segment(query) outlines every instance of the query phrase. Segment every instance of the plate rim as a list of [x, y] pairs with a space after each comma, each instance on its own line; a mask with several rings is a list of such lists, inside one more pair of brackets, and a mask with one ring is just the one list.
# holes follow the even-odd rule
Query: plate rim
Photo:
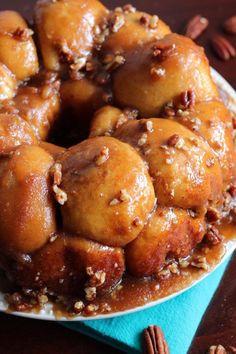
[[[216, 270], [236, 249], [236, 240], [234, 240], [218, 264], [210, 271], [205, 273], [196, 280], [186, 287], [169, 295], [164, 297], [133, 308], [122, 311], [115, 312], [111, 313], [98, 315], [89, 317], [77, 316], [70, 318], [64, 317], [58, 318], [53, 313], [51, 305], [46, 305], [45, 309], [40, 310], [38, 313], [30, 312], [20, 312], [14, 311], [10, 312], [7, 308], [7, 303], [0, 299], [0, 311], [14, 316], [32, 319], [42, 320], [46, 321], [71, 322], [77, 322], [84, 321], [99, 320], [113, 318], [131, 314], [137, 312], [148, 309], [152, 307], [160, 304], [170, 300], [182, 294], [195, 286], [206, 278]], [[215, 69], [211, 67], [211, 74], [213, 79], [216, 84], [220, 85], [227, 94], [232, 98], [233, 102], [229, 102], [229, 108], [236, 112], [236, 91]], [[4, 297], [4, 293], [0, 291], [0, 296]]]

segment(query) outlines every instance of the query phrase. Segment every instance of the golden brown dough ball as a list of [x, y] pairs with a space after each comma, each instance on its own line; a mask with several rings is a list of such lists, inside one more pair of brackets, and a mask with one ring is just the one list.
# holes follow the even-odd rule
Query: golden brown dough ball
[[71, 148], [65, 153], [62, 159], [62, 183], [60, 187], [67, 195], [67, 200], [62, 207], [63, 223], [65, 230], [84, 236], [110, 246], [123, 246], [137, 237], [154, 205], [155, 199], [153, 187], [145, 165], [143, 161], [133, 148], [111, 137], [96, 137], [84, 141], [78, 145]]
[[0, 101], [8, 99], [11, 99], [15, 95], [17, 88], [17, 82], [15, 77], [8, 68], [4, 65], [0, 63]]
[[226, 187], [236, 178], [236, 157], [235, 148], [232, 137], [232, 119], [231, 114], [224, 104], [220, 101], [214, 100], [212, 101], [208, 101], [196, 103], [191, 109], [185, 110], [177, 109], [173, 118], [193, 131], [200, 136], [204, 137], [215, 153], [218, 158], [222, 171], [224, 183]]
[[184, 208], [199, 208], [206, 207], [209, 202], [217, 206], [221, 205], [222, 191], [222, 179], [221, 170], [217, 159], [208, 144], [189, 130], [177, 122], [171, 120], [154, 118], [147, 120], [143, 119], [139, 121], [130, 121], [121, 126], [115, 133], [115, 137], [135, 147], [142, 155], [149, 165], [149, 172], [152, 177], [158, 204], [166, 206], [174, 206]]
[[[79, 274], [86, 278], [86, 286], [95, 286], [97, 295], [101, 295], [109, 291], [118, 284], [125, 270], [124, 251], [120, 248], [116, 247], [116, 248], [105, 246], [93, 241], [77, 237], [67, 237], [67, 247], [68, 257], [71, 261], [72, 266], [75, 274]], [[93, 283], [94, 279], [93, 275], [97, 272], [103, 272], [104, 277], [100, 284]]]
[[37, 55], [36, 48], [34, 42], [32, 38], [33, 31], [29, 29], [26, 23], [20, 14], [16, 12], [12, 11], [0, 11], [0, 61], [8, 67], [16, 77], [19, 80], [24, 80], [37, 73], [39, 68]]
[[115, 101], [122, 107], [128, 106], [138, 109], [141, 117], [147, 117], [158, 116], [164, 105], [182, 92], [189, 90], [194, 90], [196, 94], [196, 100], [200, 101], [219, 96], [216, 87], [211, 78], [209, 64], [202, 48], [196, 45], [191, 39], [175, 34], [170, 34], [161, 39], [144, 45], [129, 53], [124, 64], [115, 71], [113, 77], [113, 88]]
[[90, 127], [90, 133], [89, 137], [101, 136], [106, 135], [110, 135], [120, 126], [130, 119], [134, 119], [136, 116], [136, 112], [131, 110], [125, 110], [123, 111], [115, 107], [111, 106], [104, 106], [97, 111], [96, 111], [92, 119]]
[[159, 39], [172, 32], [171, 31], [170, 28], [161, 20], [156, 16], [152, 16], [146, 13], [138, 11], [132, 12], [123, 11], [121, 12], [114, 11], [110, 17], [110, 21], [112, 24], [110, 32], [104, 43], [102, 47], [102, 53], [119, 53], [125, 56], [129, 50], [135, 49], [135, 48], [151, 41], [154, 39]]
[[1, 108], [0, 107], [0, 112], [16, 113], [27, 122], [29, 123], [38, 139], [43, 140], [47, 138], [52, 127], [58, 116], [60, 108], [60, 99], [57, 84], [51, 83], [53, 84], [44, 85], [40, 87], [27, 86], [19, 88], [18, 92], [14, 99], [9, 101], [4, 102]]
[[[33, 254], [28, 262], [18, 260], [14, 276], [19, 284], [24, 287], [37, 288], [47, 287], [49, 291], [53, 291], [59, 294], [70, 294], [85, 295], [85, 287], [94, 286], [98, 285], [96, 289], [96, 295], [100, 295], [110, 290], [120, 281], [124, 271], [124, 255], [122, 249], [104, 246], [92, 241], [68, 235], [58, 235], [55, 241], [47, 244], [39, 250]], [[95, 279], [91, 276], [97, 272], [97, 275], [103, 273], [100, 284], [90, 284]]]
[[37, 144], [37, 140], [32, 129], [31, 129], [30, 125], [17, 115], [9, 114], [0, 114], [0, 154], [4, 153], [8, 153], [14, 148], [20, 145], [25, 144]]
[[63, 65], [75, 63], [79, 58], [86, 58], [92, 51], [94, 39], [94, 26], [102, 21], [107, 12], [105, 8], [98, 0], [88, 0], [84, 1], [80, 0], [65, 0], [52, 2], [51, 0], [39, 0], [36, 5], [35, 14], [35, 18], [39, 40], [40, 48], [42, 53], [44, 64], [47, 69], [59, 71], [63, 70]]
[[205, 226], [204, 217], [191, 217], [186, 210], [171, 208], [158, 208], [148, 223], [141, 232], [139, 236], [126, 247], [125, 251], [127, 268], [130, 273], [136, 276], [148, 276], [153, 274], [162, 268], [167, 257], [170, 256], [177, 258], [188, 256], [191, 251], [203, 238], [205, 230]]
[[0, 201], [1, 214], [0, 215], [0, 246], [2, 250], [17, 252], [32, 252], [43, 246], [53, 232], [55, 232], [55, 217], [54, 204], [51, 198], [49, 174], [49, 170], [53, 162], [52, 157], [40, 147], [31, 145], [18, 147], [9, 157], [2, 158], [0, 162], [0, 192], [1, 196]]

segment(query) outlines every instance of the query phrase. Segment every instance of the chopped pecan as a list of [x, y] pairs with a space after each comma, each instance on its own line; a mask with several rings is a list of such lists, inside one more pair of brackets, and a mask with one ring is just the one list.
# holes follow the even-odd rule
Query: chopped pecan
[[100, 150], [100, 151], [98, 156], [96, 156], [95, 161], [96, 165], [99, 166], [105, 163], [109, 158], [109, 148], [105, 146]]
[[88, 304], [85, 308], [84, 310], [87, 315], [90, 316], [96, 315], [99, 308], [99, 305], [98, 305], [91, 303], [92, 304]]
[[232, 44], [225, 38], [223, 36], [217, 35], [211, 39], [211, 43], [213, 48], [215, 52], [221, 60], [227, 61], [232, 58], [236, 56], [236, 51]]
[[12, 33], [12, 37], [17, 40], [20, 41], [24, 42], [25, 41], [29, 40], [29, 39], [33, 34], [34, 33], [31, 29], [27, 28], [18, 28]]
[[126, 119], [135, 119], [137, 118], [139, 113], [138, 110], [129, 108], [125, 108], [123, 111], [124, 115], [128, 118]]
[[109, 24], [110, 30], [115, 33], [119, 31], [120, 28], [124, 25], [125, 21], [125, 19], [123, 15], [119, 13], [115, 13], [111, 18]]
[[139, 23], [140, 21], [140, 24], [146, 27], [148, 27], [150, 22], [150, 21], [147, 15], [143, 14], [140, 18]]
[[209, 224], [208, 229], [204, 237], [204, 240], [212, 245], [216, 245], [222, 242], [223, 238], [219, 231], [215, 226]]
[[145, 353], [148, 354], [169, 354], [169, 350], [167, 342], [165, 340], [164, 335], [160, 327], [153, 325], [148, 327], [148, 328], [144, 330], [144, 335]]
[[175, 50], [175, 45], [174, 43], [169, 45], [161, 44], [162, 43], [157, 43], [153, 45], [152, 50], [153, 57], [159, 60], [159, 61], [163, 61], [173, 54]]
[[236, 129], [236, 117], [233, 117], [232, 119], [233, 129]]
[[165, 75], [165, 69], [160, 67], [157, 67], [153, 66], [152, 68], [151, 66], [150, 72], [151, 76], [154, 80], [158, 80], [159, 79]]
[[228, 33], [232, 34], [236, 34], [236, 15], [235, 15], [231, 17], [226, 20], [223, 25], [224, 30]]
[[221, 215], [219, 211], [218, 209], [217, 211], [217, 209], [213, 207], [209, 207], [206, 214], [207, 221], [211, 223], [214, 222], [215, 222], [220, 219]]
[[156, 29], [158, 24], [159, 19], [157, 15], [153, 15], [150, 20], [149, 24], [149, 28], [152, 29]]
[[73, 309], [76, 314], [80, 314], [83, 310], [85, 306], [83, 302], [81, 301], [76, 301], [74, 304]]
[[179, 135], [177, 134], [175, 134], [171, 136], [170, 137], [167, 141], [167, 145], [171, 147], [177, 146], [176, 145], [179, 139]]
[[196, 95], [194, 90], [190, 89], [191, 90], [187, 90], [181, 93], [179, 99], [180, 97], [180, 103], [183, 109], [192, 109], [195, 104], [196, 99]]
[[236, 196], [236, 185], [231, 185], [229, 189], [229, 191], [228, 191], [232, 198], [235, 198]]
[[123, 6], [123, 9], [124, 13], [135, 13], [136, 12], [136, 8], [130, 4], [127, 4]]
[[209, 269], [209, 266], [207, 262], [206, 257], [200, 256], [194, 256], [192, 260], [191, 261], [190, 265], [194, 267], [195, 268], [202, 269], [206, 271], [210, 270]]
[[58, 42], [53, 46], [55, 46], [55, 50], [57, 51], [59, 58], [60, 62], [67, 64], [73, 64], [74, 62], [74, 54], [70, 48], [69, 48], [67, 43], [65, 42]]
[[120, 66], [124, 64], [125, 63], [125, 59], [122, 55], [118, 54], [116, 55], [108, 55], [104, 58], [105, 70], [109, 72], [110, 72], [116, 69]]
[[188, 37], [192, 39], [196, 39], [197, 38], [205, 31], [208, 26], [209, 22], [206, 18], [201, 16], [202, 15], [197, 15], [190, 19], [186, 26], [185, 35]]

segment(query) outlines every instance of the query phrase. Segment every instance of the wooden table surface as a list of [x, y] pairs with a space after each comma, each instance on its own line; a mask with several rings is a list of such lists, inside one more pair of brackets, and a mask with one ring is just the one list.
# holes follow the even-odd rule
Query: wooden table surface
[[[0, 314], [0, 354], [94, 354], [117, 354], [121, 352], [84, 336], [64, 328], [53, 322], [39, 321], [20, 318], [4, 314]], [[197, 42], [205, 47], [211, 65], [217, 70], [236, 88], [236, 58], [230, 61], [225, 63], [215, 57], [209, 45], [209, 39], [213, 34], [221, 32], [223, 21], [229, 17], [236, 14], [236, 0], [152, 0], [134, 0], [133, 3], [138, 9], [149, 11], [157, 14], [170, 25], [173, 31], [181, 33], [186, 23], [193, 15], [201, 14], [208, 18], [210, 22], [209, 27], [205, 34]], [[214, 299], [214, 306], [211, 306], [212, 315], [207, 317], [202, 323], [195, 337], [191, 348], [188, 354], [203, 354], [210, 344], [219, 343], [232, 345], [236, 347], [236, 279], [235, 275], [236, 263], [236, 253], [231, 262], [230, 268], [225, 278]], [[34, 1], [18, 0], [0, 0], [0, 10], [11, 9], [16, 9], [24, 12], [28, 15], [30, 14]], [[127, 1], [117, 0], [112, 1], [104, 0], [104, 3], [109, 6], [116, 6], [127, 3]], [[227, 36], [234, 45], [236, 46], [236, 36]]]

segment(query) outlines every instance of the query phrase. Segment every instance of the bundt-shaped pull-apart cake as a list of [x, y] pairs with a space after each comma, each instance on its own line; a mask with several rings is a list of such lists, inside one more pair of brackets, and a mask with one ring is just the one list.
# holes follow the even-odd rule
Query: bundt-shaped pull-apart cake
[[[221, 243], [223, 238], [219, 231], [222, 224], [233, 222], [236, 192], [236, 158], [233, 137], [232, 115], [219, 96], [217, 87], [212, 80], [208, 61], [203, 50], [190, 39], [174, 33], [158, 16], [140, 12], [130, 5], [110, 11], [97, 0], [37, 0], [34, 14], [34, 33], [19, 13], [11, 11], [0, 12], [0, 265], [16, 287], [14, 294], [7, 296], [11, 306], [18, 310], [26, 310], [50, 300], [64, 303], [69, 311], [87, 314], [115, 310], [108, 305], [118, 287], [151, 282], [160, 282], [161, 275], [176, 277], [181, 275], [181, 267], [208, 268], [202, 257], [194, 261], [194, 256], [202, 249], [209, 251]], [[98, 299], [106, 299], [107, 303], [101, 302], [99, 307]], [[157, 298], [159, 288], [155, 286]]]

